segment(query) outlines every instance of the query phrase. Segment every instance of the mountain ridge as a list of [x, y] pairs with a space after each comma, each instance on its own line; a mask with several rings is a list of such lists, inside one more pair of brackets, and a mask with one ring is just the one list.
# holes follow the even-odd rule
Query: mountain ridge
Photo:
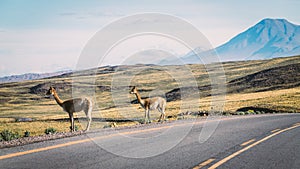
[[27, 73], [19, 75], [12, 75], [8, 76], [0, 77], [0, 83], [6, 83], [15, 82], [19, 82], [29, 80], [35, 80], [40, 79], [47, 78], [55, 76], [57, 76], [68, 73], [72, 72], [71, 70], [67, 70], [65, 71], [61, 71], [50, 73]]
[[[246, 60], [269, 59], [278, 57], [282, 57], [298, 55], [300, 54], [300, 26], [292, 23], [285, 19], [277, 19], [265, 18], [253, 26], [240, 33], [225, 43], [215, 48], [214, 51], [218, 54], [221, 61], [231, 61]], [[197, 48], [181, 58], [188, 63], [197, 63], [200, 59], [196, 58], [196, 52], [200, 57], [205, 54], [209, 51], [204, 51], [198, 52], [199, 50]]]

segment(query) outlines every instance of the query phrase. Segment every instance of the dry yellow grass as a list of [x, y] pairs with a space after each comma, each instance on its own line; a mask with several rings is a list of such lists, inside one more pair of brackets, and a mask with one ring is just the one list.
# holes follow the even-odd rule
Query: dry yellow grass
[[287, 89], [278, 90], [274, 91], [259, 92], [255, 93], [235, 94], [231, 94], [226, 96], [226, 102], [225, 111], [235, 111], [238, 109], [243, 107], [254, 106], [265, 108], [273, 109], [275, 110], [279, 110], [283, 112], [300, 112], [300, 105], [297, 103], [300, 103], [300, 89], [298, 86], [297, 88]]
[[[23, 136], [25, 131], [30, 131], [30, 135], [32, 136], [43, 135], [45, 130], [46, 129], [52, 127], [58, 130], [56, 131], [59, 132], [68, 132], [69, 130], [69, 123], [64, 122], [48, 121], [36, 121], [32, 122], [23, 122], [5, 123], [0, 123], [0, 131], [7, 129], [11, 131], [17, 132], [22, 136]], [[82, 128], [79, 124], [80, 129]]]
[[[95, 106], [93, 112], [93, 121], [90, 129], [102, 128], [115, 122], [119, 126], [134, 125], [139, 123], [144, 116], [144, 110], [137, 104], [128, 103], [136, 98], [128, 93], [130, 89], [121, 84], [114, 84], [116, 88], [121, 88], [126, 92], [114, 100], [111, 91], [98, 88], [98, 86], [112, 86], [114, 80], [126, 80], [134, 75], [129, 85], [137, 85], [139, 89], [143, 90], [141, 93], [142, 97], [154, 96], [156, 94], [165, 93], [181, 86], [180, 81], [176, 81], [168, 71], [164, 71], [169, 67], [163, 66], [138, 66], [134, 68], [123, 68], [119, 71], [113, 73], [82, 76], [74, 84], [87, 87], [91, 86], [95, 87], [95, 94], [94, 98]], [[16, 83], [4, 84], [0, 85], [0, 131], [7, 129], [18, 132], [22, 135], [27, 130], [31, 132], [31, 135], [42, 135], [47, 127], [53, 127], [60, 131], [69, 131], [70, 124], [68, 120], [68, 114], [57, 105], [53, 99], [44, 98], [44, 93], [36, 94], [29, 93], [31, 87], [45, 83], [68, 83], [72, 84], [72, 77], [67, 77], [63, 78], [58, 78], [38, 80]], [[295, 88], [252, 93], [243, 93], [227, 94], [226, 97], [224, 110], [233, 112], [242, 107], [253, 106], [263, 107], [283, 111], [300, 112], [300, 87]], [[300, 57], [281, 58], [263, 61], [237, 62], [229, 62], [223, 64], [227, 82], [233, 79], [257, 72], [264, 69], [296, 63], [300, 63]], [[166, 112], [168, 116], [172, 117], [171, 120], [176, 119], [177, 114], [187, 111], [211, 111], [212, 96], [198, 98], [192, 98], [188, 101], [183, 102], [179, 100], [168, 102]], [[209, 85], [211, 83], [204, 65], [186, 65], [191, 71], [199, 86]], [[72, 94], [70, 89], [57, 91], [62, 100], [71, 98]], [[80, 119], [80, 123], [76, 121], [75, 125], [85, 127], [85, 117], [83, 113], [76, 113], [76, 116]], [[151, 111], [151, 117], [155, 122], [160, 116], [158, 111]], [[15, 122], [19, 118], [33, 118], [34, 122]], [[184, 74], [178, 74], [177, 80], [188, 81]], [[95, 84], [85, 83], [85, 81], [90, 82], [91, 78], [95, 78]], [[169, 66], [175, 69], [180, 70], [181, 66]], [[143, 70], [137, 74], [134, 73], [140, 69]]]

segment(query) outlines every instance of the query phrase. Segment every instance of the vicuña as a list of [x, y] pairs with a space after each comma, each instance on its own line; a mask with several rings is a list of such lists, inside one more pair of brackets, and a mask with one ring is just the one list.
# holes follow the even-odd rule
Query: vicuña
[[131, 94], [135, 94], [137, 99], [140, 104], [145, 110], [145, 115], [144, 122], [147, 123], [151, 123], [150, 116], [150, 110], [154, 110], [157, 109], [161, 114], [159, 121], [159, 122], [163, 122], [165, 119], [165, 115], [166, 101], [164, 98], [160, 97], [154, 97], [150, 98], [142, 99], [136, 87], [134, 86], [130, 92]]
[[85, 131], [88, 131], [89, 130], [92, 119], [91, 115], [92, 111], [92, 103], [90, 99], [86, 98], [76, 98], [64, 101], [61, 100], [58, 95], [55, 89], [56, 88], [51, 87], [50, 88], [46, 94], [54, 96], [55, 99], [58, 105], [62, 107], [64, 111], [66, 111], [69, 115], [70, 120], [71, 124], [71, 128], [70, 126], [72, 132], [75, 131], [74, 120], [74, 112], [77, 112], [84, 111], [86, 115], [88, 123], [86, 127]]

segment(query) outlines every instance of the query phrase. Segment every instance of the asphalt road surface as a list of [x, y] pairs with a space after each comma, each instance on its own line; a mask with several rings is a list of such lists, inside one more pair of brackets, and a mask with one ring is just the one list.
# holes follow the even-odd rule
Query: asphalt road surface
[[149, 168], [153, 169], [160, 168], [249, 168], [299, 168], [300, 164], [300, 114], [270, 114], [268, 115], [258, 115], [227, 117], [202, 118], [195, 121], [185, 120], [162, 124], [154, 124], [141, 126], [128, 129], [110, 129], [90, 132], [85, 135], [43, 142], [16, 147], [0, 149], [0, 168], [6, 169], [13, 168], [53, 168], [57, 169], [78, 168], [128, 168], [132, 169]]

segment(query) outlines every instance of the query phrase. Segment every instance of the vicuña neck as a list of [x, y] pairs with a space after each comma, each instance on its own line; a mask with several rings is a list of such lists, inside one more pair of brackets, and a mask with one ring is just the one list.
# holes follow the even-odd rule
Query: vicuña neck
[[142, 100], [140, 94], [138, 92], [136, 93], [135, 94], [139, 103], [142, 104], [143, 104], [144, 101]]
[[61, 100], [57, 94], [58, 93], [54, 93], [53, 95], [58, 105], [62, 106], [63, 105], [63, 101]]

